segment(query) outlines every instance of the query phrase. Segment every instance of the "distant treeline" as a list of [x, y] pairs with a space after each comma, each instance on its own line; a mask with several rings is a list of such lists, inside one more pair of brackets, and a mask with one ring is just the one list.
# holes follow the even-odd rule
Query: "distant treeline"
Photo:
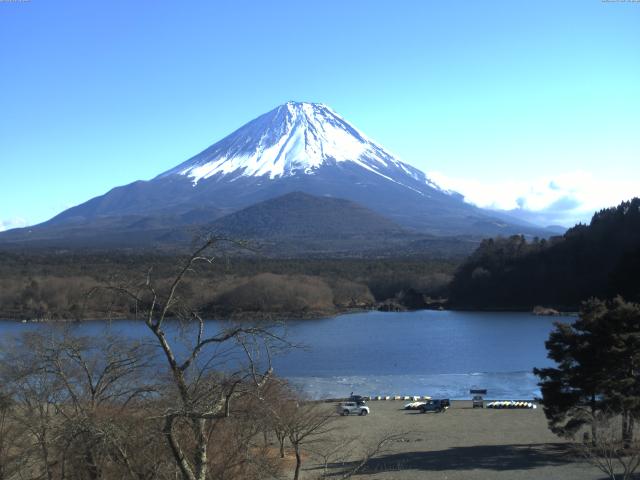
[[[528, 240], [521, 236], [484, 240], [473, 254], [465, 260], [416, 257], [383, 258], [289, 259], [278, 258], [221, 256], [188, 275], [179, 292], [182, 298], [205, 315], [212, 317], [272, 315], [306, 317], [329, 315], [352, 309], [416, 309], [437, 306], [435, 299], [448, 298], [450, 308], [477, 309], [529, 310], [537, 305], [575, 312], [582, 301], [590, 297], [609, 298], [619, 295], [630, 301], [640, 302], [640, 199], [636, 198], [619, 206], [597, 212], [589, 225], [579, 224], [557, 238]], [[183, 257], [167, 254], [138, 254], [118, 252], [82, 253], [68, 252], [0, 253], [0, 318], [85, 319], [109, 316], [133, 318], [136, 314], [136, 305], [102, 287], [128, 285], [141, 282], [149, 275], [167, 289]]]
[[[180, 290], [182, 298], [208, 316], [250, 315], [289, 315], [301, 317], [327, 315], [352, 309], [384, 308], [389, 309], [417, 308], [426, 307], [431, 298], [441, 297], [458, 264], [456, 260], [410, 259], [298, 259], [230, 258], [222, 256], [210, 264], [202, 265], [186, 279]], [[65, 252], [29, 254], [0, 253], [0, 317], [19, 319], [79, 319], [113, 317], [135, 317], [136, 305], [102, 287], [128, 285], [144, 281], [147, 273], [166, 288], [181, 263], [181, 257], [169, 255], [139, 255], [116, 252], [87, 254]]]
[[485, 240], [473, 254], [464, 262], [456, 273], [449, 289], [450, 305], [455, 308], [506, 309], [530, 309], [537, 305], [577, 311], [581, 301], [591, 297], [608, 298], [620, 295], [631, 301], [640, 301], [640, 198], [635, 198], [616, 207], [596, 212], [589, 225], [580, 224], [568, 230], [563, 236], [539, 240], [527, 241], [521, 236]]

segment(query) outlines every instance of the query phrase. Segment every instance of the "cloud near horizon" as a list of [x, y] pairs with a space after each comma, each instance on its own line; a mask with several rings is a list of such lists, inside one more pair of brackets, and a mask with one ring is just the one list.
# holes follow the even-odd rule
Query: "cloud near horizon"
[[594, 212], [603, 208], [611, 207], [640, 194], [640, 189], [637, 183], [630, 180], [612, 180], [599, 178], [590, 172], [584, 171], [565, 172], [551, 177], [542, 177], [526, 181], [520, 180], [513, 181], [505, 180], [486, 182], [465, 178], [456, 178], [434, 171], [426, 174], [441, 187], [456, 191], [463, 195], [466, 201], [483, 208], [511, 211], [521, 214], [530, 221], [542, 225], [559, 225], [570, 227], [579, 222], [588, 223]]
[[26, 219], [18, 217], [13, 217], [15, 218], [0, 220], [0, 232], [8, 230], [15, 228], [20, 228], [28, 226], [29, 224]]

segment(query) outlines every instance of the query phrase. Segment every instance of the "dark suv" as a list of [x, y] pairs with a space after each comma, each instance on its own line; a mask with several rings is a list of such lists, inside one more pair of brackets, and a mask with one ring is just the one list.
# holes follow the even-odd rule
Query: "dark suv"
[[420, 407], [422, 413], [432, 412], [437, 413], [441, 413], [445, 411], [450, 407], [450, 403], [449, 399], [433, 399], [428, 401]]
[[364, 397], [360, 395], [351, 395], [349, 399], [350, 402], [355, 402], [358, 406], [362, 406], [366, 405], [366, 402]]

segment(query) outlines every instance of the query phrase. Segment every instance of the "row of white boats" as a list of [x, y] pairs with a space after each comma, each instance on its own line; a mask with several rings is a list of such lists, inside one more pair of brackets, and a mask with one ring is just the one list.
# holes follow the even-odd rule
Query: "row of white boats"
[[[403, 408], [409, 410], [418, 410], [428, 401], [432, 399], [432, 396], [378, 396], [364, 397], [368, 400], [401, 400], [410, 401], [409, 403], [405, 404]], [[501, 400], [484, 403], [484, 408], [501, 409], [536, 409], [537, 407], [536, 403], [525, 401]]]
[[[536, 409], [537, 407], [535, 403], [523, 401], [492, 401], [483, 405], [487, 408], [500, 409]], [[412, 402], [405, 404], [403, 408], [407, 410], [418, 410], [427, 402], [421, 402]]]
[[522, 401], [493, 401], [486, 404], [486, 408], [503, 409], [535, 409], [538, 407], [534, 403], [530, 402]]

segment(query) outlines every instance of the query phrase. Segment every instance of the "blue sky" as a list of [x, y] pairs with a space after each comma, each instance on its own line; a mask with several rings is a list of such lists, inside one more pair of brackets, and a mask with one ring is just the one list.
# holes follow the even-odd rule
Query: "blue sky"
[[569, 224], [593, 211], [640, 193], [640, 7], [640, 3], [591, 0], [569, 1], [330, 1], [314, 2], [284, 1], [185, 2], [149, 0], [63, 1], [0, 1], [0, 229], [44, 221], [65, 208], [137, 179], [149, 179], [190, 157], [253, 118], [290, 99], [326, 103], [368, 135], [445, 186], [462, 192], [469, 200], [480, 205], [532, 210], [546, 221]]

